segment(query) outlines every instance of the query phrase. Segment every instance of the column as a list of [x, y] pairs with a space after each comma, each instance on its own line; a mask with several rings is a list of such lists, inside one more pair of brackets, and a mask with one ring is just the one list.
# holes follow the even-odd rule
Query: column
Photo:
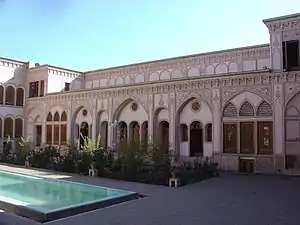
[[107, 135], [108, 133], [107, 141], [108, 147], [113, 148], [113, 134], [114, 130], [113, 123], [115, 122], [111, 120], [113, 120], [112, 115], [113, 111], [112, 113], [112, 98], [108, 98], [110, 99], [107, 99], [107, 104], [108, 120], [108, 130]]
[[[44, 111], [43, 116], [42, 127], [41, 142], [42, 145], [46, 143], [46, 124], [47, 114], [47, 110]], [[45, 110], [46, 108], [46, 105], [44, 105]], [[34, 134], [33, 134], [34, 136], [36, 135]]]
[[70, 101], [68, 102], [67, 119], [67, 139], [68, 141], [72, 141], [73, 142], [75, 137], [74, 137], [73, 133], [74, 135], [75, 123], [72, 128], [72, 102]]
[[213, 154], [221, 154], [222, 127], [222, 114], [220, 104], [220, 89], [216, 89], [211, 91], [213, 92], [212, 97], [213, 95], [212, 102], [212, 117], [213, 135]]
[[276, 31], [278, 32], [270, 33], [270, 51], [271, 65], [271, 69], [275, 71], [281, 71], [283, 67], [282, 64], [282, 32], [280, 31]]
[[284, 168], [284, 158], [285, 160], [284, 153], [284, 133], [285, 129], [284, 122], [284, 88], [283, 84], [274, 84], [273, 87], [273, 96], [274, 108], [273, 106], [274, 112], [273, 111], [274, 117], [274, 125], [273, 123], [274, 131], [274, 152], [275, 160], [274, 167], [275, 173], [278, 169], [283, 170]]
[[95, 141], [97, 137], [96, 136], [96, 131], [97, 125], [98, 125], [96, 120], [97, 112], [97, 100], [95, 99], [93, 99], [93, 104], [92, 119], [92, 140], [94, 140]]
[[150, 94], [148, 97], [149, 101], [148, 118], [148, 142], [150, 145], [153, 141], [153, 134], [154, 136], [153, 127], [154, 123], [153, 118], [154, 111], [153, 106], [154, 105], [153, 102], [153, 94]]
[[59, 134], [58, 145], [61, 145], [61, 124], [59, 124]]
[[[175, 157], [177, 154], [177, 152], [175, 148], [176, 146], [176, 142], [175, 144], [176, 138], [176, 130], [175, 111], [175, 93], [171, 93], [169, 99], [169, 138], [170, 150], [171, 150], [175, 151], [173, 153]], [[174, 161], [174, 158], [173, 159]]]

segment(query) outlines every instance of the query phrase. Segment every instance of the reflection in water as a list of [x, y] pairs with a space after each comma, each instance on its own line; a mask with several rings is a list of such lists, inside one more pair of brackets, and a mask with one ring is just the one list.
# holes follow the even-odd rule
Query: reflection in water
[[35, 179], [30, 177], [20, 176], [3, 172], [0, 171], [0, 197], [2, 196], [22, 202], [28, 207], [36, 209], [43, 212], [47, 212], [55, 209], [62, 208], [93, 201], [98, 201], [105, 198], [122, 196], [128, 193], [125, 191], [117, 190], [100, 187], [88, 186], [82, 184], [65, 182], [55, 180], [43, 179]]

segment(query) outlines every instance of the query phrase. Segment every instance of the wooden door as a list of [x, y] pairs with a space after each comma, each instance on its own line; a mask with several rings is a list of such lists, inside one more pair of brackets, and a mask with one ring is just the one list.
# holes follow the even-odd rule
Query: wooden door
[[258, 143], [258, 154], [272, 154], [273, 152], [273, 122], [259, 122], [258, 125], [258, 131], [257, 135]]
[[223, 143], [224, 153], [237, 153], [237, 124], [224, 124], [223, 129]]
[[254, 146], [254, 123], [252, 122], [244, 122], [240, 124], [240, 153], [245, 154], [253, 154], [255, 153]]

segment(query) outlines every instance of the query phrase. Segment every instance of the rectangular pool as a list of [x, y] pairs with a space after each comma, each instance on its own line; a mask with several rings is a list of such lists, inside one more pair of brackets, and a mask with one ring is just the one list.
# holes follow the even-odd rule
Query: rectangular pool
[[4, 171], [0, 171], [0, 209], [20, 215], [41, 222], [45, 222], [54, 220], [85, 212], [113, 205], [138, 198], [138, 193], [120, 190], [102, 187], [67, 181], [45, 178], [40, 177], [8, 172]]

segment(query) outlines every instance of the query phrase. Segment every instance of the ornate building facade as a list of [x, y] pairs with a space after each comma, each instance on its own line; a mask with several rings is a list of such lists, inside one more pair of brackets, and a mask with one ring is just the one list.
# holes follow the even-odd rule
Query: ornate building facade
[[218, 162], [220, 167], [225, 170], [272, 173], [281, 170], [300, 170], [300, 45], [300, 14], [281, 17], [263, 20], [270, 35], [270, 43], [262, 45], [154, 61], [99, 70], [82, 72], [46, 65], [33, 64], [4, 58], [0, 58], [0, 136], [2, 141], [8, 136], [12, 137], [13, 146], [21, 136], [30, 138], [36, 146], [45, 144], [65, 145], [68, 140], [82, 141], [80, 133], [93, 139], [100, 135], [103, 143], [114, 149], [119, 142], [126, 142], [134, 139], [144, 143], [151, 142], [158, 138], [164, 143], [168, 143], [175, 152], [177, 161], [197, 156], [207, 156]]

